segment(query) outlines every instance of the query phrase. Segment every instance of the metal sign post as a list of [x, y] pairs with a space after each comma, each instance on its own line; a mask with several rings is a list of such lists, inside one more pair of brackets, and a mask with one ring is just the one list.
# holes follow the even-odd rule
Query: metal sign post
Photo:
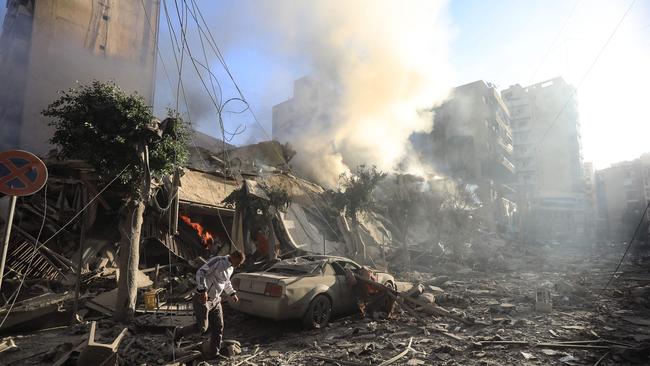
[[[11, 197], [10, 205], [5, 228], [1, 260], [0, 263], [0, 289], [1, 291], [2, 282], [6, 260], [17, 199], [18, 196], [25, 196], [33, 194], [39, 191], [44, 185], [47, 180], [47, 169], [44, 163], [36, 156], [28, 152], [20, 150], [12, 150], [0, 153], [0, 192]], [[38, 243], [34, 243], [35, 248]]]
[[0, 264], [0, 290], [1, 288], [5, 265], [8, 248], [11, 232], [11, 227], [13, 222], [13, 218], [15, 211], [15, 207], [17, 199], [17, 196], [11, 196], [10, 204], [7, 218], [7, 222], [5, 223], [5, 227], [3, 245], [2, 256]]

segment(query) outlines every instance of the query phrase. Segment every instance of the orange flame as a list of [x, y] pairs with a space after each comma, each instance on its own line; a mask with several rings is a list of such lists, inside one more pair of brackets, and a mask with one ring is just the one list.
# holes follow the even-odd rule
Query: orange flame
[[201, 238], [202, 244], [208, 250], [213, 241], [213, 235], [200, 224], [197, 222], [192, 222], [190, 218], [184, 215], [180, 215], [180, 217], [185, 223], [193, 228], [197, 233], [200, 238]]

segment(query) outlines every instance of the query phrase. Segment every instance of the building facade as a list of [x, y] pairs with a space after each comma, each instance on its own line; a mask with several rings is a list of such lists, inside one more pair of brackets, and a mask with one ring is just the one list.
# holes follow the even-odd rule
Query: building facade
[[76, 87], [76, 83], [88, 83], [94, 80], [106, 81], [112, 80], [128, 92], [136, 92], [143, 96], [149, 105], [153, 103], [154, 81], [160, 0], [129, 1], [95, 0], [42, 1], [28, 0], [8, 0], [6, 14], [0, 39], [0, 85], [7, 86], [0, 89], [0, 149], [21, 148], [40, 154], [46, 153], [50, 148], [48, 140], [53, 132], [41, 113], [57, 96], [57, 91]]
[[303, 129], [315, 126], [327, 126], [333, 123], [333, 116], [331, 107], [334, 103], [336, 96], [333, 87], [329, 87], [314, 77], [310, 76], [306, 76], [294, 81], [293, 96], [289, 99], [272, 107], [272, 135], [273, 139], [283, 143], [291, 142], [294, 133], [300, 134], [304, 133]]
[[515, 187], [517, 191], [517, 199], [521, 220], [522, 237], [532, 240], [579, 241], [586, 239], [589, 235], [587, 204], [581, 147], [581, 137], [576, 92], [574, 87], [568, 84], [560, 77], [525, 87], [515, 85], [501, 92], [511, 114], [514, 150], [514, 163], [517, 167], [517, 179]]
[[644, 211], [645, 207], [650, 200], [650, 154], [646, 154], [635, 160], [617, 163], [608, 168], [600, 170], [596, 173], [598, 184], [597, 190], [600, 191], [598, 216], [603, 227], [599, 233], [610, 241], [619, 242], [629, 240]]
[[583, 167], [583, 172], [585, 192], [585, 213], [586, 217], [585, 222], [586, 227], [585, 228], [586, 238], [592, 240], [597, 238], [598, 213], [597, 210], [597, 190], [596, 186], [597, 182], [593, 163], [589, 162], [584, 162]]
[[[509, 111], [494, 86], [483, 81], [478, 81], [454, 88], [450, 99], [434, 110], [434, 128], [431, 135], [433, 159], [438, 168], [450, 176], [477, 186], [477, 194], [483, 206], [479, 209], [482, 221], [491, 230], [508, 231], [514, 227], [516, 207], [514, 200], [515, 193], [511, 186], [515, 179], [515, 167], [511, 161], [513, 150]], [[426, 150], [424, 143], [418, 143], [419, 148]]]

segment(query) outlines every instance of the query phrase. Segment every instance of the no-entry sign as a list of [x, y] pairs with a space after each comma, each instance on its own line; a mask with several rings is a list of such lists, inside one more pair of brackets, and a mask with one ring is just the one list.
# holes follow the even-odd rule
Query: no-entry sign
[[[44, 163], [36, 156], [28, 152], [20, 150], [11, 150], [0, 153], [0, 192], [10, 196], [11, 198], [9, 210], [6, 220], [2, 252], [0, 259], [0, 289], [1, 287], [13, 220], [17, 198], [17, 196], [24, 196], [33, 194], [39, 191], [44, 185], [47, 180], [47, 169]], [[35, 246], [39, 243], [34, 243]]]
[[31, 153], [20, 150], [11, 150], [0, 153], [0, 192], [12, 196], [24, 196], [33, 194], [39, 191], [44, 185], [47, 180], [48, 173], [45, 164], [36, 156]]

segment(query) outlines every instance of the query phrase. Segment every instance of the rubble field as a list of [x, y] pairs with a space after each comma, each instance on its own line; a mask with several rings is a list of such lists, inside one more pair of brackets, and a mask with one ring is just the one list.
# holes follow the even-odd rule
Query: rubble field
[[[399, 301], [391, 318], [354, 315], [333, 320], [325, 329], [304, 331], [298, 321], [276, 322], [237, 313], [225, 306], [224, 348], [230, 356], [206, 364], [241, 365], [572, 365], [645, 365], [649, 364], [650, 316], [646, 307], [650, 298], [650, 273], [638, 265], [626, 263], [606, 290], [602, 291], [619, 259], [618, 247], [607, 254], [584, 256], [585, 248], [575, 249], [550, 248], [546, 253], [518, 253], [501, 258], [491, 271], [479, 271], [465, 266], [448, 263], [430, 267], [428, 271], [398, 273], [398, 289], [410, 294], [421, 307], [410, 301]], [[97, 321], [97, 341], [110, 343], [124, 328], [107, 317], [95, 315], [71, 326], [64, 326], [2, 338], [0, 365], [29, 365], [74, 364], [75, 348], [87, 340], [91, 320]], [[173, 365], [206, 363], [192, 356], [192, 350], [201, 339], [200, 335], [186, 339], [174, 351], [166, 329], [193, 321], [190, 311], [179, 311], [174, 314], [153, 313], [138, 315], [119, 345], [119, 365]], [[553, 304], [545, 308], [537, 298], [540, 289], [547, 289]], [[451, 317], [432, 314], [426, 306], [433, 303], [451, 312]]]

